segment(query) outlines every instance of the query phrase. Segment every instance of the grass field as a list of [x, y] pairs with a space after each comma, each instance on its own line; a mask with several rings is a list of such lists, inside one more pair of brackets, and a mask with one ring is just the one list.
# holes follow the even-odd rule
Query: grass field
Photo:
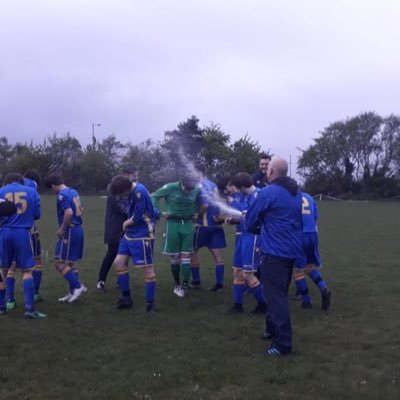
[[[333, 292], [330, 312], [321, 312], [319, 295], [315, 287], [309, 282], [315, 309], [303, 311], [295, 301], [291, 303], [294, 338], [294, 353], [288, 357], [274, 360], [266, 359], [263, 353], [266, 343], [260, 339], [264, 325], [263, 318], [246, 313], [238, 316], [229, 315], [227, 311], [231, 303], [231, 273], [230, 264], [233, 238], [227, 230], [230, 245], [226, 252], [226, 287], [223, 293], [213, 294], [206, 290], [190, 292], [186, 298], [180, 299], [173, 295], [168, 260], [159, 253], [160, 240], [156, 245], [156, 269], [158, 276], [157, 300], [158, 314], [146, 316], [142, 271], [131, 269], [134, 306], [132, 310], [115, 311], [111, 308], [120, 295], [115, 286], [115, 272], [111, 272], [107, 284], [108, 292], [104, 294], [95, 291], [98, 270], [105, 250], [102, 240], [105, 199], [84, 197], [86, 242], [84, 259], [80, 267], [82, 279], [90, 289], [77, 303], [58, 304], [56, 299], [67, 292], [66, 282], [50, 266], [56, 228], [55, 197], [42, 196], [43, 217], [40, 224], [43, 246], [48, 255], [44, 272], [42, 291], [45, 301], [36, 307], [49, 315], [46, 320], [24, 320], [22, 307], [23, 297], [19, 284], [17, 296], [20, 306], [0, 319], [0, 399], [98, 399], [379, 399], [400, 399], [400, 245], [400, 203], [320, 203], [320, 244], [324, 265], [323, 274]], [[202, 275], [204, 288], [213, 285], [213, 268], [208, 253], [202, 252], [203, 266]], [[254, 299], [245, 297], [245, 308], [248, 312], [254, 305]], [[157, 236], [163, 231], [160, 224]]]

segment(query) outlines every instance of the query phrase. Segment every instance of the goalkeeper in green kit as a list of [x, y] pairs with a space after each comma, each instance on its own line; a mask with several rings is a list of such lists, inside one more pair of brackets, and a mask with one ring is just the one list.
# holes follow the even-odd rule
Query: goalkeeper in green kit
[[[174, 293], [179, 297], [185, 297], [185, 292], [188, 288], [191, 271], [191, 254], [193, 250], [193, 219], [197, 214], [200, 204], [200, 189], [197, 185], [199, 180], [196, 177], [188, 175], [177, 182], [168, 183], [156, 191], [151, 196], [154, 207], [161, 209], [159, 205], [160, 200], [164, 198], [165, 206], [161, 214], [167, 218], [164, 237], [163, 254], [170, 255], [171, 271], [175, 282]], [[180, 278], [180, 267], [182, 267], [182, 286]]]

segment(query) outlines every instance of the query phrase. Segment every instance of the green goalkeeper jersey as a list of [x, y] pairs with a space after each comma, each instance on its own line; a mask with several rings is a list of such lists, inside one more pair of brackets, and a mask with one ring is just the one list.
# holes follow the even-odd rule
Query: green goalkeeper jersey
[[195, 187], [191, 192], [187, 192], [182, 189], [180, 182], [173, 182], [165, 185], [153, 193], [151, 196], [154, 207], [160, 209], [159, 202], [163, 198], [165, 202], [165, 210], [161, 210], [168, 213], [171, 217], [182, 218], [190, 218], [197, 213], [200, 201], [200, 191], [199, 187]]

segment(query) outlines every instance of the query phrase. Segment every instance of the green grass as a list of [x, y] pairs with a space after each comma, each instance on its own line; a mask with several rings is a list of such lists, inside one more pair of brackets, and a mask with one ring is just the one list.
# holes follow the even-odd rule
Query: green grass
[[[294, 338], [294, 354], [277, 360], [266, 359], [263, 353], [266, 343], [260, 339], [263, 329], [263, 318], [250, 315], [231, 316], [226, 312], [232, 302], [230, 264], [233, 239], [231, 229], [227, 230], [229, 247], [225, 254], [227, 268], [225, 293], [212, 294], [205, 290], [192, 292], [183, 300], [173, 295], [168, 260], [159, 253], [160, 240], [156, 245], [157, 297], [158, 315], [146, 315], [142, 270], [131, 268], [131, 280], [135, 305], [132, 310], [114, 311], [112, 306], [120, 295], [115, 286], [115, 274], [112, 270], [107, 283], [108, 293], [102, 294], [95, 291], [98, 270], [105, 250], [102, 240], [105, 199], [84, 197], [86, 242], [84, 259], [80, 267], [82, 279], [90, 289], [80, 301], [72, 304], [58, 304], [56, 299], [67, 292], [67, 284], [52, 268], [50, 264], [56, 229], [54, 197], [43, 196], [43, 216], [40, 227], [44, 251], [47, 256], [42, 289], [45, 300], [37, 308], [49, 315], [45, 320], [24, 320], [22, 308], [23, 297], [19, 284], [17, 294], [20, 306], [0, 319], [0, 399], [246, 399], [400, 399], [400, 347], [399, 234], [400, 230], [399, 203], [320, 203], [320, 243], [324, 265], [323, 274], [333, 292], [333, 303], [330, 312], [321, 312], [318, 292], [310, 281], [309, 285], [314, 301], [314, 310], [302, 310], [296, 302], [291, 303]], [[202, 251], [203, 266], [202, 276], [205, 289], [213, 284], [213, 269], [210, 257]], [[254, 299], [245, 297], [245, 308], [248, 312], [254, 305]], [[162, 232], [161, 224], [158, 228], [158, 237]]]

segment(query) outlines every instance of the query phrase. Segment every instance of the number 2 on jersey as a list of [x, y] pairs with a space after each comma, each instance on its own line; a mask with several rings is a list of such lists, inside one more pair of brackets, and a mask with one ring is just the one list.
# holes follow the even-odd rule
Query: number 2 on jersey
[[77, 196], [73, 198], [73, 201], [75, 205], [75, 213], [77, 217], [80, 217], [82, 214], [82, 209], [81, 202], [79, 196]]
[[302, 197], [302, 213], [303, 215], [307, 215], [311, 214], [310, 206], [309, 202], [306, 197]]

